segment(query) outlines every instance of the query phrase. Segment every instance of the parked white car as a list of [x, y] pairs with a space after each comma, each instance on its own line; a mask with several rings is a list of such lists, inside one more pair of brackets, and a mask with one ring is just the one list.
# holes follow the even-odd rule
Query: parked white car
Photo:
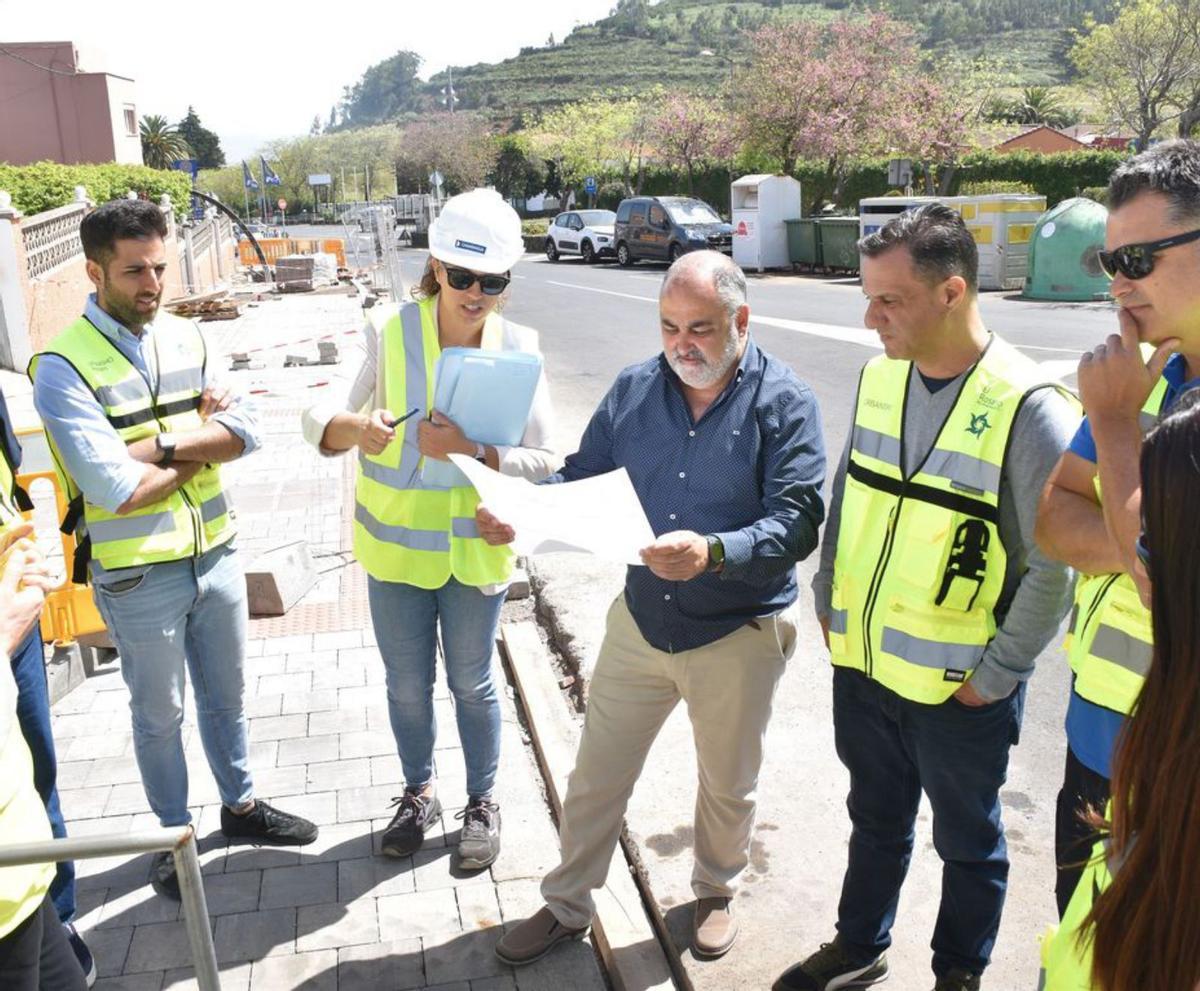
[[615, 212], [607, 210], [581, 210], [560, 213], [549, 226], [545, 244], [546, 258], [555, 263], [561, 256], [578, 255], [587, 263], [592, 263], [601, 257], [614, 257], [613, 239]]

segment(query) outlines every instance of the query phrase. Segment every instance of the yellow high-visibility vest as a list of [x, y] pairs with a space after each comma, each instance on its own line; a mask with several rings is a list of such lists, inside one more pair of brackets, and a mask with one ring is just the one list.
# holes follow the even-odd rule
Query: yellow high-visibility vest
[[[29, 365], [30, 378], [35, 380], [40, 357], [53, 353], [66, 360], [91, 390], [120, 439], [127, 444], [163, 433], [192, 431], [204, 425], [199, 413], [207, 351], [202, 335], [192, 322], [160, 311], [154, 322], [152, 340], [158, 373], [149, 383], [105, 335], [83, 317], [58, 334], [42, 353], [35, 354]], [[59, 482], [69, 501], [82, 508], [82, 525], [87, 539], [80, 539], [80, 547], [107, 570], [192, 558], [233, 539], [236, 530], [230, 505], [216, 465], [207, 465], [182, 487], [159, 501], [121, 516], [87, 500], [68, 473], [50, 431], [46, 433]], [[82, 581], [77, 560], [76, 581]]]
[[[489, 546], [478, 534], [474, 516], [480, 498], [472, 486], [446, 488], [429, 485], [422, 478], [418, 436], [419, 420], [433, 408], [436, 361], [441, 352], [434, 315], [437, 296], [400, 306], [399, 311], [378, 319], [379, 353], [383, 368], [384, 395], [375, 397], [376, 407], [407, 410], [417, 406], [422, 413], [405, 421], [394, 440], [378, 455], [359, 454], [354, 531], [354, 553], [368, 574], [379, 580], [404, 583], [427, 589], [441, 588], [451, 577], [475, 587], [504, 582], [511, 576], [514, 556], [510, 548]], [[504, 322], [494, 311], [485, 322], [481, 347], [492, 350], [500, 349]]]
[[1013, 425], [1026, 397], [1037, 388], [1050, 387], [1035, 364], [994, 335], [981, 359], [966, 374], [953, 407], [928, 455], [910, 476], [903, 474], [904, 411], [912, 363], [879, 356], [867, 364], [860, 379], [835, 561], [829, 637], [833, 664], [859, 670], [906, 699], [929, 704], [945, 702], [973, 673], [997, 628], [995, 608], [1003, 587], [1007, 557], [998, 532], [1001, 479]]
[[[1065, 644], [1069, 663], [1074, 675], [1074, 691], [1087, 701], [1125, 715], [1129, 714], [1140, 693], [1153, 656], [1153, 634], [1150, 612], [1142, 605], [1134, 580], [1124, 572], [1115, 574], [1077, 575], [1074, 603]], [[1141, 411], [1140, 422], [1144, 434], [1156, 423], [1166, 398], [1167, 380], [1161, 377]], [[1098, 476], [1096, 482], [1097, 497], [1101, 498]]]

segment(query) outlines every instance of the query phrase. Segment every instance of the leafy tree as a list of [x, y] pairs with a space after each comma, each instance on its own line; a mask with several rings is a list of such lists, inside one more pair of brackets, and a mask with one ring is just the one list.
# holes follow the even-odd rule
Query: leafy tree
[[401, 50], [395, 55], [368, 68], [358, 83], [345, 89], [341, 111], [343, 119], [357, 125], [379, 123], [394, 119], [405, 111], [417, 109], [419, 82], [417, 75], [422, 59], [413, 51]]
[[546, 162], [533, 152], [527, 135], [519, 134], [502, 135], [495, 140], [498, 152], [495, 164], [488, 180], [507, 198], [525, 198], [536, 195], [545, 188], [547, 176]]
[[695, 174], [697, 167], [725, 160], [733, 153], [737, 144], [734, 127], [723, 107], [709, 97], [674, 93], [666, 97], [650, 116], [648, 127], [657, 157], [664, 163], [684, 169], [687, 175], [689, 196], [695, 193]]
[[155, 168], [168, 169], [173, 161], [190, 158], [189, 146], [183, 135], [174, 127], [168, 124], [164, 116], [158, 115], [144, 115], [139, 125], [143, 160], [146, 165]]
[[319, 136], [322, 131], [322, 124], [320, 115], [315, 115], [310, 126], [309, 136]]
[[1176, 120], [1189, 129], [1195, 121], [1188, 119], [1192, 107], [1200, 120], [1200, 40], [1195, 23], [1200, 11], [1199, 0], [1132, 0], [1121, 7], [1112, 24], [1100, 24], [1089, 18], [1070, 55], [1085, 84], [1096, 91], [1109, 117], [1135, 133], [1139, 147], [1145, 147], [1157, 130]]
[[218, 136], [213, 132], [203, 127], [193, 107], [189, 106], [187, 116], [177, 125], [179, 133], [183, 136], [192, 152], [191, 157], [197, 161], [200, 168], [218, 168], [225, 165], [225, 157], [220, 145]]
[[480, 186], [494, 169], [497, 152], [486, 118], [475, 112], [457, 112], [422, 116], [404, 127], [398, 138], [394, 165], [398, 183], [405, 191], [416, 192], [428, 189], [428, 175], [435, 170], [443, 174], [447, 191], [452, 194]]

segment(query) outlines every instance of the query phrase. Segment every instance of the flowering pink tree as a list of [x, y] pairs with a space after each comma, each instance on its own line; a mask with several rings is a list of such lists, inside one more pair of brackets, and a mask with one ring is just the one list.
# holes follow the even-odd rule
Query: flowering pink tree
[[855, 157], [876, 156], [911, 143], [909, 133], [916, 119], [910, 102], [913, 80], [920, 75], [920, 59], [912, 29], [879, 12], [867, 17], [844, 17], [825, 24], [804, 20], [768, 25], [751, 34], [752, 63], [738, 81], [736, 97], [745, 138], [760, 149], [781, 158], [784, 173], [791, 173], [800, 157], [825, 163], [824, 180], [810, 198], [814, 208], [837, 192], [849, 162]]
[[717, 101], [700, 95], [672, 93], [663, 98], [648, 120], [648, 130], [653, 147], [652, 152], [660, 161], [685, 170], [688, 178], [688, 193], [694, 195], [694, 178], [696, 168], [728, 159], [737, 150], [737, 135], [727, 112]]

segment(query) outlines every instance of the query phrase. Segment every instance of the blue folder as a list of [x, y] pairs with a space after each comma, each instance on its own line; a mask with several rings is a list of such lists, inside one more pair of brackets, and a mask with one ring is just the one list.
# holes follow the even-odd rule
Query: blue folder
[[[442, 351], [437, 363], [434, 399], [434, 408], [449, 418], [472, 440], [487, 445], [517, 446], [523, 436], [532, 406], [542, 367], [541, 356], [519, 351], [487, 351], [474, 348], [449, 348]], [[424, 458], [421, 477], [426, 485], [437, 487], [462, 487], [470, 484], [460, 470], [450, 462]]]

